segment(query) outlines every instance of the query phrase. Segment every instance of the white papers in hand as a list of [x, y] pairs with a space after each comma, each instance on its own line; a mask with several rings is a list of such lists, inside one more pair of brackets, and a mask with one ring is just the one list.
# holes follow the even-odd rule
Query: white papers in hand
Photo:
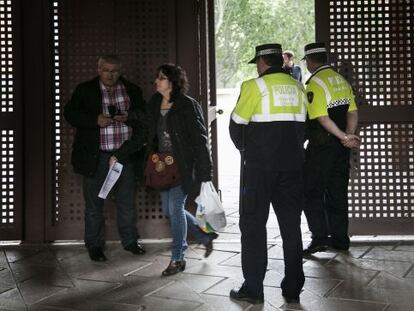
[[123, 165], [118, 162], [114, 162], [114, 164], [110, 167], [107, 175], [98, 195], [99, 198], [106, 199], [107, 196], [110, 191], [118, 179], [121, 174], [123, 167]]

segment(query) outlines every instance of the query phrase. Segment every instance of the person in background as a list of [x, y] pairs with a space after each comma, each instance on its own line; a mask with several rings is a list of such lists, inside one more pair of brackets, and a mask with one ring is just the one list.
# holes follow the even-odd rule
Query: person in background
[[294, 64], [294, 55], [293, 51], [287, 50], [283, 52], [283, 58], [284, 62], [283, 67], [285, 71], [289, 74], [295, 79], [300, 82], [302, 82], [302, 72], [300, 67]]
[[257, 304], [264, 302], [263, 284], [267, 267], [267, 237], [266, 226], [271, 202], [277, 217], [283, 242], [285, 275], [281, 283], [282, 294], [287, 303], [298, 303], [301, 290], [305, 281], [302, 262], [302, 241], [300, 224], [304, 201], [302, 165], [304, 160], [303, 145], [306, 114], [306, 97], [302, 85], [283, 70], [282, 48], [280, 44], [265, 44], [256, 47], [256, 55], [250, 62], [256, 64], [259, 77], [242, 83], [239, 99], [231, 115], [230, 126], [230, 136], [236, 148], [245, 152], [243, 172], [242, 195], [240, 205], [241, 257], [244, 282], [240, 288], [231, 289], [230, 298]]
[[312, 234], [312, 241], [304, 251], [304, 255], [308, 255], [325, 250], [330, 246], [338, 250], [348, 250], [350, 242], [348, 235], [348, 187], [350, 160], [350, 149], [360, 146], [360, 138], [355, 134], [358, 123], [358, 114], [353, 92], [351, 86], [344, 77], [332, 69], [328, 64], [327, 51], [324, 43], [312, 43], [305, 46], [305, 59], [307, 68], [312, 74], [306, 84], [306, 93], [308, 101], [308, 124], [306, 134], [309, 141], [307, 146], [304, 169], [305, 187], [305, 213], [309, 228]]
[[219, 236], [215, 233], [205, 233], [199, 228], [196, 218], [189, 212], [185, 210], [185, 205], [188, 194], [199, 194], [201, 182], [212, 181], [212, 165], [206, 129], [201, 108], [198, 102], [186, 94], [188, 84], [185, 71], [179, 66], [172, 64], [164, 64], [158, 67], [155, 82], [157, 92], [151, 98], [148, 103], [150, 115], [150, 128], [149, 143], [147, 147], [147, 156], [153, 151], [162, 152], [169, 152], [173, 154], [170, 161], [176, 160], [182, 183], [165, 190], [160, 191], [163, 212], [170, 219], [173, 242], [171, 260], [167, 268], [162, 272], [162, 276], [169, 276], [184, 271], [186, 264], [184, 257], [188, 245], [187, 240], [187, 226], [197, 242], [205, 246], [205, 257], [209, 256], [213, 249], [213, 240]]
[[116, 201], [118, 230], [124, 249], [135, 254], [144, 254], [145, 250], [137, 240], [139, 236], [136, 227], [136, 174], [140, 175], [136, 169], [142, 166], [144, 154], [143, 147], [146, 143], [147, 131], [145, 106], [141, 89], [125, 79], [120, 75], [121, 65], [119, 58], [115, 55], [99, 56], [97, 67], [98, 76], [77, 86], [64, 110], [65, 119], [76, 129], [71, 158], [75, 173], [83, 174], [83, 194], [85, 202], [85, 245], [92, 261], [105, 261], [106, 257], [104, 253], [105, 237], [104, 231], [105, 221], [103, 210], [104, 200], [97, 196], [108, 172], [110, 166], [117, 161], [123, 165], [123, 170], [113, 189]]

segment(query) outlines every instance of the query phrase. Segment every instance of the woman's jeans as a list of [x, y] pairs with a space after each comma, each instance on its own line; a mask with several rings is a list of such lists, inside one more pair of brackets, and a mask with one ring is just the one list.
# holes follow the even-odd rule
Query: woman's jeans
[[185, 210], [185, 201], [187, 196], [183, 191], [181, 185], [176, 186], [160, 192], [162, 204], [163, 213], [170, 219], [172, 235], [172, 261], [179, 261], [183, 260], [185, 251], [188, 247], [187, 240], [187, 226], [193, 236], [194, 236], [198, 243], [205, 245], [209, 242], [209, 237], [199, 229], [196, 218], [192, 214]]

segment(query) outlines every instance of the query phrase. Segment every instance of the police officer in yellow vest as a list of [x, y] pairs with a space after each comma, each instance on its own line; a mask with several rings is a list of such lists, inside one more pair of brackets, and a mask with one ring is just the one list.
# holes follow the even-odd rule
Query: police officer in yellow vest
[[308, 102], [308, 123], [306, 135], [309, 141], [306, 151], [306, 157], [304, 169], [305, 187], [305, 213], [312, 236], [312, 241], [304, 251], [304, 255], [326, 250], [329, 246], [341, 250], [348, 250], [350, 241], [348, 235], [348, 206], [347, 193], [349, 174], [349, 166], [350, 148], [359, 146], [360, 140], [355, 134], [358, 122], [358, 114], [353, 92], [351, 87], [344, 77], [333, 70], [327, 63], [327, 52], [324, 43], [313, 43], [305, 46], [305, 57], [307, 68], [312, 74], [306, 84], [306, 91]]
[[302, 244], [300, 224], [304, 201], [302, 167], [304, 159], [303, 147], [304, 129], [306, 118], [306, 98], [303, 86], [283, 70], [282, 48], [280, 44], [264, 44], [256, 47], [256, 55], [249, 63], [256, 63], [259, 77], [243, 82], [239, 98], [231, 116], [230, 125], [230, 134], [234, 144], [240, 150], [245, 150], [244, 177], [240, 215], [241, 244], [242, 248], [241, 256], [243, 275], [245, 280], [241, 287], [231, 290], [230, 297], [236, 300], [241, 300], [253, 303], [264, 303], [263, 286], [267, 265], [267, 237], [266, 226], [271, 202], [278, 220], [283, 243], [285, 270], [285, 276], [281, 284], [282, 293], [287, 302], [299, 302], [299, 296], [304, 283], [304, 276], [302, 264]]

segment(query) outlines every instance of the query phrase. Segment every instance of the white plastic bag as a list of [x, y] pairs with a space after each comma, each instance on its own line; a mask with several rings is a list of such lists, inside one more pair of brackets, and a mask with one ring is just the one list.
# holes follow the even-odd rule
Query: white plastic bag
[[210, 232], [219, 231], [225, 228], [226, 224], [226, 218], [224, 210], [218, 194], [212, 182], [211, 181], [207, 182], [202, 182], [199, 196], [194, 200], [197, 204], [196, 218], [201, 229], [206, 232]]

